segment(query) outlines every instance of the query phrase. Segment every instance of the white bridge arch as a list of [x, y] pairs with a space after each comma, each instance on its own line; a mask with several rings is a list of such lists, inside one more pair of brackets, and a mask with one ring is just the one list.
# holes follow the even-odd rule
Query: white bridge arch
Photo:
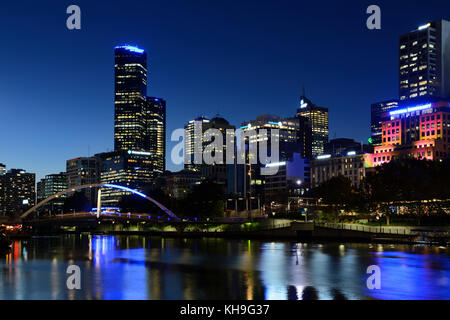
[[71, 188], [56, 194], [42, 201], [31, 208], [21, 215], [19, 219], [23, 219], [40, 207], [44, 205], [50, 201], [68, 193], [74, 192], [78, 190], [90, 188], [99, 188], [99, 192], [97, 208], [97, 216], [99, 216], [101, 208], [101, 188], [108, 188], [119, 189], [138, 195], [143, 198], [144, 198], [153, 203], [157, 206], [172, 218], [179, 219], [173, 212], [157, 201], [150, 197], [138, 191], [124, 186], [112, 184], [104, 183], [94, 184], [83, 185]]

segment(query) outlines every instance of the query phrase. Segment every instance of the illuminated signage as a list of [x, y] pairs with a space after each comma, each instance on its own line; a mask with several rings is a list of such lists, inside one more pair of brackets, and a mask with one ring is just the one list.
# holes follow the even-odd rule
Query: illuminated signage
[[432, 106], [431, 102], [430, 104], [422, 105], [419, 106], [406, 108], [393, 111], [390, 112], [390, 116], [395, 115], [407, 113], [417, 111], [428, 109], [432, 107]]
[[347, 156], [352, 156], [356, 155], [356, 152], [355, 151], [351, 151], [347, 153]]
[[302, 100], [301, 99], [301, 104], [300, 108], [302, 108], [302, 109], [307, 107], [308, 105], [309, 104], [304, 102], [306, 101]]
[[423, 30], [428, 28], [432, 25], [429, 23], [428, 24], [420, 26], [419, 26], [418, 30]]
[[141, 155], [150, 156], [151, 154], [150, 152], [138, 151], [134, 151], [128, 150], [128, 154], [137, 155]]
[[126, 46], [119, 46], [115, 48], [118, 49], [125, 49], [129, 51], [139, 53], [143, 53], [144, 51], [144, 50], [134, 46], [124, 45]]
[[280, 162], [276, 163], [272, 163], [266, 164], [265, 168], [266, 166], [266, 168], [275, 167], [285, 166], [286, 164], [286, 162]]
[[327, 159], [331, 158], [331, 155], [327, 154], [328, 155], [321, 155], [316, 158], [319, 160]]

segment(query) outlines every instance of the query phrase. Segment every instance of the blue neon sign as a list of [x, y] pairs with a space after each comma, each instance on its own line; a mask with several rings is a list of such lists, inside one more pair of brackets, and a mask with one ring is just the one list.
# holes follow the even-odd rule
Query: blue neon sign
[[115, 189], [119, 189], [130, 192], [131, 193], [138, 195], [144, 198], [148, 198], [147, 197], [146, 195], [142, 193], [127, 187], [113, 184], [103, 184], [104, 187], [115, 188]]
[[126, 46], [117, 46], [116, 49], [125, 49], [129, 51], [139, 53], [143, 53], [144, 51], [144, 50], [134, 46], [124, 45]]
[[432, 107], [432, 105], [430, 102], [429, 104], [421, 105], [413, 107], [410, 107], [402, 109], [391, 111], [390, 113], [391, 117], [393, 115], [397, 115], [406, 113], [428, 109]]

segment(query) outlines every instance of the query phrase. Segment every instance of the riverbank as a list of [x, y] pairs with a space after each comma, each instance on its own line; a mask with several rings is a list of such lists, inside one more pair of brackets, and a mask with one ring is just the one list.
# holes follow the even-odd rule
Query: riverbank
[[249, 240], [280, 241], [315, 243], [320, 242], [329, 243], [333, 242], [344, 243], [365, 243], [388, 244], [398, 244], [415, 245], [419, 244], [430, 245], [448, 245], [448, 243], [435, 243], [423, 241], [416, 241], [409, 236], [401, 235], [370, 234], [362, 232], [343, 230], [332, 230], [324, 228], [316, 227], [314, 231], [310, 233], [295, 232], [290, 228], [286, 228], [268, 231], [220, 232], [196, 232], [192, 231], [188, 232], [156, 231], [134, 231], [130, 230], [114, 231], [92, 231], [86, 232], [66, 231], [37, 234], [34, 235], [82, 234], [88, 233], [94, 235], [125, 235], [152, 236], [166, 238], [184, 238], [189, 239], [212, 238], [237, 239]]

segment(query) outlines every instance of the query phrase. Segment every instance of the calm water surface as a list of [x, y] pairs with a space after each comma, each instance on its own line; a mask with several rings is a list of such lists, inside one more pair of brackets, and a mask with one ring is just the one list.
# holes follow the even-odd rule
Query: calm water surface
[[[311, 244], [288, 242], [272, 242], [249, 240], [211, 239], [165, 239], [158, 237], [65, 235], [67, 236], [33, 238], [27, 241], [16, 241], [10, 252], [0, 254], [0, 299], [256, 299], [450, 299], [450, 251], [446, 248], [399, 245], [341, 244], [337, 243]], [[68, 275], [66, 271], [70, 264], [77, 264], [81, 269], [81, 290], [68, 290], [66, 284]], [[367, 268], [371, 265], [378, 265], [381, 269], [381, 290], [370, 290], [366, 288]]]

